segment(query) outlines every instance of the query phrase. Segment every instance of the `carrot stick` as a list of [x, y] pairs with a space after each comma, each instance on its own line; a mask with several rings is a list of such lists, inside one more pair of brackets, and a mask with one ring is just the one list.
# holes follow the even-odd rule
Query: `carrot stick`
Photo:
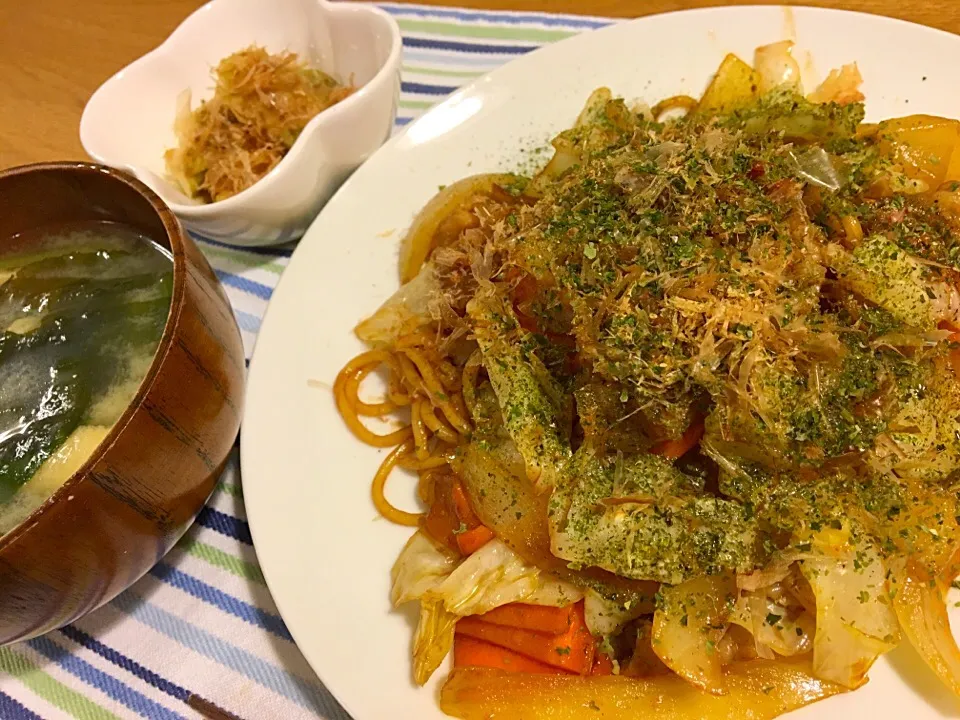
[[[528, 274], [523, 274], [514, 288], [512, 296], [515, 304], [520, 304], [528, 301], [532, 299], [537, 295], [538, 289], [537, 283], [533, 276]], [[514, 277], [519, 276], [519, 272], [513, 272]]]
[[520, 327], [528, 332], [546, 337], [551, 342], [572, 351], [576, 348], [576, 341], [574, 337], [560, 333], [541, 330], [535, 318], [524, 313], [518, 309], [515, 309], [515, 314]]
[[595, 656], [592, 670], [590, 674], [594, 676], [605, 676], [613, 674], [613, 662], [609, 655], [603, 652], [597, 651]]
[[651, 454], [659, 455], [668, 460], [674, 460], [681, 457], [698, 444], [704, 432], [704, 425], [702, 420], [698, 420], [689, 426], [685, 432], [678, 438], [664, 441], [653, 446], [650, 450]]
[[521, 673], [564, 674], [563, 670], [534, 660], [513, 651], [457, 632], [454, 641], [454, 668], [470, 666], [497, 668], [508, 672]]
[[451, 503], [443, 495], [438, 494], [431, 506], [423, 522], [423, 526], [427, 533], [437, 541], [455, 550], [459, 547], [456, 533], [459, 529], [460, 521], [456, 516]]
[[452, 499], [456, 514], [460, 521], [465, 524], [468, 528], [472, 528], [480, 524], [480, 521], [473, 510], [462, 483], [458, 481], [453, 484], [452, 491]]
[[459, 619], [456, 632], [509, 649], [541, 662], [572, 672], [585, 675], [592, 671], [595, 646], [593, 638], [584, 622], [582, 602], [575, 606], [574, 620], [566, 632], [558, 635], [547, 635], [523, 629], [495, 625], [472, 616]]
[[458, 479], [451, 482], [442, 483], [438, 482], [434, 489], [434, 498], [423, 524], [425, 530], [436, 540], [465, 555], [469, 555], [487, 543], [495, 535], [487, 528], [482, 526], [479, 519], [474, 512], [462, 484]]
[[462, 554], [469, 555], [482, 547], [494, 537], [494, 533], [488, 528], [482, 525], [477, 526], [463, 532], [456, 534], [456, 540], [458, 548]]
[[[960, 348], [951, 351], [950, 356], [951, 365], [958, 379], [960, 379]], [[956, 332], [949, 336], [948, 340], [955, 343], [960, 343], [960, 332]]]
[[520, 603], [510, 603], [494, 609], [477, 617], [481, 620], [496, 625], [505, 626], [554, 635], [565, 633], [575, 620], [575, 612], [573, 604], [563, 608], [532, 605]]

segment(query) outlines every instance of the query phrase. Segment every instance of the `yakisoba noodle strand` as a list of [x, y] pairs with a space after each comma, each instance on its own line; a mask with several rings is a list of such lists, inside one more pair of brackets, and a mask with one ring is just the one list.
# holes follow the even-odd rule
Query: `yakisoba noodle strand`
[[[448, 465], [461, 438], [458, 429], [469, 432], [457, 369], [431, 348], [432, 337], [424, 331], [399, 338], [395, 351], [374, 350], [363, 353], [352, 360], [341, 370], [334, 384], [334, 392], [337, 406], [347, 425], [358, 439], [373, 447], [393, 447], [375, 475], [372, 486], [372, 495], [375, 506], [384, 518], [401, 525], [416, 525], [422, 514], [406, 512], [395, 507], [385, 497], [384, 488], [392, 470], [397, 466], [418, 471], [423, 479], [431, 472]], [[359, 391], [364, 379], [381, 368], [387, 372], [387, 393], [381, 402], [368, 403], [360, 399]], [[392, 417], [401, 409], [409, 410], [409, 425], [382, 435], [373, 432], [362, 423], [361, 416], [385, 419]]]
[[677, 110], [681, 110], [685, 112], [691, 112], [699, 105], [697, 100], [687, 95], [676, 95], [660, 101], [652, 108], [652, 114], [655, 119], [660, 120], [666, 113]]
[[398, 509], [386, 500], [384, 492], [386, 482], [393, 469], [403, 456], [410, 453], [413, 445], [411, 440], [407, 439], [391, 451], [378, 469], [374, 477], [372, 488], [372, 495], [375, 506], [383, 517], [399, 525], [412, 526], [418, 525], [421, 517], [421, 513], [411, 513]]
[[[402, 288], [356, 331], [371, 349], [348, 363], [335, 382], [336, 403], [353, 434], [369, 445], [392, 448], [373, 479], [373, 504], [391, 522], [418, 527], [392, 570], [394, 602], [420, 600], [420, 619], [413, 651], [414, 679], [423, 684], [453, 648], [454, 670], [440, 697], [443, 710], [466, 720], [507, 717], [627, 720], [663, 711], [692, 720], [775, 716], [864, 683], [872, 662], [906, 638], [946, 684], [960, 695], [960, 653], [948, 627], [944, 594], [956, 575], [960, 546], [960, 434], [960, 122], [924, 115], [863, 127], [856, 66], [837, 71], [809, 97], [801, 93], [788, 42], [758, 49], [756, 68], [728, 55], [701, 100], [674, 96], [645, 111], [598, 89], [572, 126], [554, 139], [555, 155], [535, 178], [482, 174], [443, 188], [414, 221], [401, 256]], [[397, 466], [418, 472], [423, 515], [397, 509], [383, 495], [387, 478]], [[360, 400], [361, 383], [377, 370], [385, 374], [386, 394], [379, 402]], [[362, 423], [368, 416], [403, 421], [401, 428], [379, 435]]]
[[405, 441], [411, 434], [411, 429], [407, 427], [382, 435], [370, 431], [359, 419], [359, 409], [360, 401], [358, 396], [359, 378], [366, 375], [381, 364], [391, 365], [396, 363], [392, 354], [386, 351], [374, 350], [364, 353], [351, 360], [338, 375], [334, 385], [334, 393], [338, 410], [352, 432], [363, 442], [374, 447], [394, 447]]

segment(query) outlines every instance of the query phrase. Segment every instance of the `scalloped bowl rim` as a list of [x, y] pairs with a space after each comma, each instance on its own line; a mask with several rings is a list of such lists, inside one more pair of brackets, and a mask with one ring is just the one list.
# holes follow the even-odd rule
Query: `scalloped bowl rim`
[[[202, 219], [235, 209], [269, 190], [276, 180], [300, 155], [306, 142], [305, 138], [322, 128], [328, 121], [348, 111], [374, 91], [374, 87], [390, 81], [398, 69], [402, 47], [402, 36], [396, 20], [380, 7], [364, 4], [333, 3], [326, 0], [316, 0], [319, 4], [328, 7], [331, 13], [352, 13], [365, 14], [385, 20], [390, 30], [390, 53], [371, 79], [345, 99], [314, 116], [308, 123], [279, 163], [257, 182], [237, 194], [216, 202], [199, 204], [186, 204], [172, 201], [153, 188], [149, 188], [178, 216], [189, 220]], [[79, 131], [82, 145], [95, 162], [113, 168], [135, 172], [136, 167], [118, 160], [112, 160], [89, 146], [89, 110], [116, 84], [123, 81], [125, 74], [135, 68], [162, 62], [173, 52], [194, 23], [202, 22], [211, 7], [231, 0], [211, 0], [186, 17], [162, 43], [126, 66], [102, 83], [87, 101], [81, 118]]]

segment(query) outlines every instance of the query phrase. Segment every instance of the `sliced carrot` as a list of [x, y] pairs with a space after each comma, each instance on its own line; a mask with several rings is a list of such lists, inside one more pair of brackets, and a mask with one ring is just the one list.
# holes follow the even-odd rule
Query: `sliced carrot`
[[452, 499], [456, 514], [460, 521], [470, 528], [480, 525], [480, 521], [473, 510], [470, 502], [462, 483], [458, 481], [452, 486]]
[[570, 335], [548, 331], [541, 330], [535, 318], [526, 314], [519, 309], [515, 309], [515, 314], [520, 327], [530, 333], [544, 336], [552, 343], [572, 351], [576, 348], [576, 339]]
[[566, 632], [575, 620], [575, 610], [572, 604], [563, 608], [532, 605], [521, 603], [511, 603], [494, 609], [478, 617], [483, 621], [497, 625], [519, 628], [535, 632], [557, 635]]
[[491, 624], [473, 616], [460, 619], [457, 624], [457, 632], [507, 648], [541, 662], [572, 672], [584, 675], [589, 674], [592, 670], [595, 651], [595, 642], [584, 622], [582, 602], [575, 605], [574, 621], [565, 633], [554, 635], [549, 635], [528, 630]]
[[482, 524], [475, 513], [462, 483], [458, 480], [451, 486], [451, 502], [459, 525], [455, 531], [456, 545], [462, 554], [467, 555], [471, 554], [494, 538], [494, 533]]
[[609, 655], [603, 652], [596, 652], [592, 670], [590, 674], [594, 676], [604, 676], [613, 674], [613, 662]]
[[468, 555], [480, 548], [495, 536], [491, 531], [482, 525], [474, 512], [461, 482], [456, 477], [446, 477], [438, 480], [434, 486], [434, 498], [422, 526], [434, 539], [463, 554]]
[[[950, 354], [950, 359], [952, 367], [958, 379], [960, 379], [960, 349], [954, 349]], [[956, 332], [949, 336], [948, 340], [955, 343], [960, 343], [960, 332]]]
[[459, 546], [457, 533], [462, 525], [457, 517], [448, 492], [438, 484], [436, 489], [434, 501], [431, 505], [423, 523], [424, 530], [435, 540], [457, 551]]
[[494, 533], [488, 528], [482, 525], [478, 525], [468, 530], [456, 534], [456, 541], [458, 548], [462, 554], [469, 555], [482, 547], [494, 537]]
[[680, 458], [698, 444], [704, 433], [704, 425], [701, 419], [690, 425], [687, 429], [679, 438], [663, 441], [653, 446], [650, 450], [651, 454], [659, 455], [669, 460], [674, 460]]
[[528, 301], [532, 299], [537, 295], [538, 287], [536, 280], [532, 275], [524, 274], [515, 287], [513, 291], [513, 299], [516, 304], [520, 304]]
[[527, 313], [522, 306], [536, 297], [539, 291], [539, 287], [535, 278], [515, 267], [510, 267], [506, 274], [506, 280], [517, 283], [512, 293], [513, 301], [513, 309], [520, 327], [528, 332], [545, 336], [553, 343], [572, 350], [576, 347], [575, 339], [569, 335], [541, 330], [535, 317]]
[[513, 651], [457, 632], [454, 639], [454, 667], [458, 668], [470, 666], [495, 668], [515, 673], [566, 674], [563, 670], [534, 660]]

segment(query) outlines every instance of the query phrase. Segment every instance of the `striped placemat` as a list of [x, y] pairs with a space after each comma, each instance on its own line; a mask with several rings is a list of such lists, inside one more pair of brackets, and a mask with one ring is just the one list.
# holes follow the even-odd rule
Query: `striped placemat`
[[[37, 639], [0, 649], [0, 720], [111, 720], [117, 718], [280, 720], [315, 718], [346, 720], [347, 716], [311, 670], [295, 646], [266, 587], [255, 553], [246, 519], [238, 464], [235, 458], [215, 493], [183, 540], [137, 584], [110, 603], [76, 623]], [[409, 5], [382, 4], [399, 22], [404, 38], [402, 92], [397, 126], [398, 130], [459, 86], [538, 46], [607, 24], [607, 19], [528, 13], [483, 12]], [[199, 237], [200, 245], [228, 291], [249, 357], [270, 296], [291, 255], [291, 248], [239, 250]]]

